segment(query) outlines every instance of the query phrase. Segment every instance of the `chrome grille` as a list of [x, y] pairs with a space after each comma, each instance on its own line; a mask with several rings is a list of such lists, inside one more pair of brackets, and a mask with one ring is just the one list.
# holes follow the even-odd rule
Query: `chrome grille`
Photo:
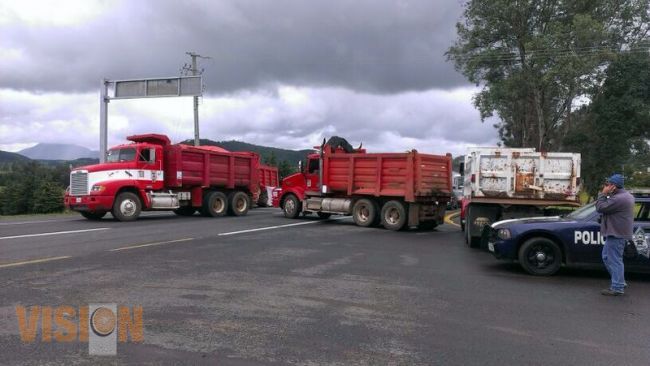
[[88, 195], [88, 172], [72, 172], [70, 178], [70, 194], [73, 196]]

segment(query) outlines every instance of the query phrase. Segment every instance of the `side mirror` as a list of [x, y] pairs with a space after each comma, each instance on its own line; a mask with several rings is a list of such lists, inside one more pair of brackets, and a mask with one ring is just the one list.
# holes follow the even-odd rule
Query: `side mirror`
[[299, 162], [298, 160], [298, 168], [299, 172], [302, 172], [303, 170], [303, 164], [301, 159]]
[[459, 174], [462, 176], [464, 176], [464, 170], [465, 166], [464, 162], [460, 162], [459, 167]]

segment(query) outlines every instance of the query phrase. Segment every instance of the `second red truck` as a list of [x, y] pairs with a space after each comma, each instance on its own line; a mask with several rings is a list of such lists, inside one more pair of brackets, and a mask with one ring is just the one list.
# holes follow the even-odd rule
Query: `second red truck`
[[367, 153], [364, 148], [354, 149], [342, 139], [328, 141], [319, 148], [320, 152], [308, 155], [305, 169], [282, 180], [281, 187], [273, 192], [273, 205], [282, 208], [286, 217], [295, 218], [302, 214], [314, 213], [323, 218], [327, 218], [332, 214], [352, 215], [354, 222], [360, 226], [376, 226], [380, 224], [389, 230], [398, 230], [408, 227], [433, 228], [443, 222], [445, 209], [452, 193], [452, 159], [450, 154], [444, 155], [421, 154], [414, 150], [403, 153]]

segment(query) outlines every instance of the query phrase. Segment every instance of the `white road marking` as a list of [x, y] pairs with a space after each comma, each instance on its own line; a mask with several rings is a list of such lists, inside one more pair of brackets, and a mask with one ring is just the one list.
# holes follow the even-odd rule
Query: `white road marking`
[[349, 218], [351, 216], [344, 216], [344, 217], [328, 219], [329, 220], [320, 220], [304, 222], [289, 224], [273, 226], [249, 229], [231, 232], [222, 233], [216, 234], [219, 236], [226, 236], [246, 233], [262, 231], [296, 226], [313, 224], [320, 223], [325, 221], [340, 220]]
[[171, 243], [187, 241], [194, 240], [194, 238], [185, 238], [181, 239], [167, 241], [150, 243], [135, 245], [117, 248], [109, 250], [110, 251], [119, 251], [133, 249], [147, 247], [161, 245]]
[[4, 268], [17, 266], [29, 264], [40, 263], [64, 259], [71, 258], [71, 256], [60, 256], [58, 257], [53, 257], [38, 259], [19, 262], [10, 263], [4, 264], [0, 264], [0, 268]]
[[0, 237], [0, 240], [13, 239], [19, 238], [34, 237], [42, 236], [57, 235], [68, 234], [88, 232], [106, 230], [110, 229], [108, 228], [95, 228], [93, 229], [76, 230], [68, 231], [50, 232], [34, 234], [28, 234], [12, 236]]

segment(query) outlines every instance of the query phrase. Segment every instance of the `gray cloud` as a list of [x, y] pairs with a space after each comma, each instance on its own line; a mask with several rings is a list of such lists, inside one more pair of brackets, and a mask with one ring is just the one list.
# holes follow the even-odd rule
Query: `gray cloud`
[[97, 90], [101, 77], [124, 78], [176, 75], [181, 65], [189, 60], [184, 52], [193, 51], [213, 57], [202, 61], [208, 94], [246, 89], [255, 89], [272, 83], [313, 86], [334, 86], [374, 93], [385, 94], [414, 90], [445, 89], [468, 84], [444, 59], [444, 52], [453, 40], [455, 33], [454, 23], [459, 19], [462, 10], [458, 0], [438, 1], [355, 1], [339, 0], [317, 1], [198, 1], [180, 2], [171, 1], [124, 1], [91, 21], [73, 26], [33, 26], [23, 23], [11, 23], [1, 26], [0, 49], [10, 49], [13, 56], [0, 58], [0, 88], [37, 90], [84, 91]]

